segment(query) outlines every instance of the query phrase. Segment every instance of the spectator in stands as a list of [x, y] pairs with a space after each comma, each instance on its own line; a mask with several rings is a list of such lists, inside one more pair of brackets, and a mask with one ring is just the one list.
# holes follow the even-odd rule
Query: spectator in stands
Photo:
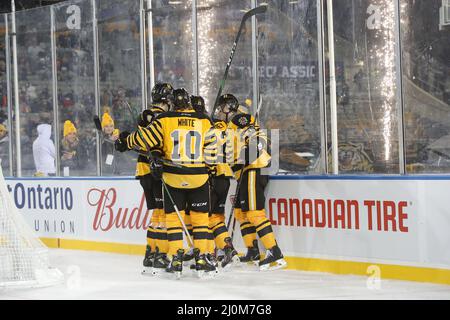
[[119, 174], [120, 166], [115, 165], [118, 163], [118, 159], [122, 157], [121, 153], [116, 153], [114, 147], [114, 142], [118, 139], [119, 135], [119, 130], [115, 128], [114, 122], [109, 113], [104, 113], [102, 117], [102, 123], [103, 135], [104, 139], [102, 145], [102, 154], [103, 170], [103, 174]]
[[0, 109], [0, 124], [2, 124], [8, 120], [8, 117], [6, 107], [4, 110]]
[[105, 138], [114, 142], [114, 141], [118, 139], [119, 134], [119, 130], [115, 129], [114, 122], [109, 113], [104, 113], [102, 117], [102, 127]]
[[365, 73], [364, 73], [363, 69], [360, 68], [358, 72], [354, 75], [353, 80], [353, 81], [357, 87], [358, 90], [361, 91], [363, 87], [363, 81], [365, 77]]
[[35, 176], [42, 176], [55, 175], [56, 171], [55, 162], [56, 155], [55, 146], [52, 140], [50, 139], [51, 135], [51, 125], [47, 124], [41, 124], [37, 126], [38, 135], [37, 139], [33, 143], [33, 155], [36, 171]]
[[172, 83], [176, 81], [176, 76], [174, 72], [170, 69], [168, 65], [164, 65], [162, 70], [158, 73], [157, 77], [157, 81], [160, 82], [165, 82]]
[[109, 76], [110, 74], [114, 72], [114, 66], [109, 58], [106, 59], [101, 55], [99, 59], [100, 71], [100, 78], [102, 82], [105, 82]]
[[6, 62], [4, 58], [2, 58], [4, 57], [0, 58], [0, 77], [3, 77], [6, 73]]
[[9, 168], [9, 141], [8, 132], [6, 126], [2, 124], [0, 124], [0, 165], [4, 168]]
[[40, 46], [37, 42], [35, 38], [31, 38], [35, 40], [33, 42], [28, 48], [28, 54], [34, 59], [36, 59], [41, 52], [42, 52], [42, 48]]
[[109, 90], [108, 89], [104, 89], [102, 93], [101, 98], [100, 100], [103, 105], [112, 105], [112, 96]]
[[87, 161], [87, 155], [86, 151], [83, 146], [80, 142], [78, 135], [77, 130], [74, 124], [70, 120], [66, 120], [64, 124], [63, 133], [63, 138], [61, 142], [61, 167], [63, 168], [63, 172], [64, 176], [70, 175], [72, 170], [76, 172], [85, 168]]
[[27, 83], [26, 88], [26, 97], [28, 101], [32, 101], [36, 99], [38, 97], [37, 94], [36, 87], [31, 84], [32, 83]]

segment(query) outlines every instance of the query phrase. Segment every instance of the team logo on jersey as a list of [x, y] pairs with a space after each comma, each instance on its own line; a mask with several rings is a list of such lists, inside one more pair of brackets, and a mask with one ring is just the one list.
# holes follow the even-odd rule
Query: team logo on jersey
[[247, 117], [243, 116], [244, 117], [240, 117], [238, 121], [241, 126], [244, 127], [247, 125], [248, 125], [249, 121], [248, 121]]

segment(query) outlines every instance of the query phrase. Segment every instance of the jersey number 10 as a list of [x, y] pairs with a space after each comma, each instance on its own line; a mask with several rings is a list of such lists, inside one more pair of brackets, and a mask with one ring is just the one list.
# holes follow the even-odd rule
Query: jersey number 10
[[200, 160], [201, 154], [201, 144], [202, 138], [200, 133], [196, 131], [176, 130], [171, 133], [172, 143], [173, 141], [172, 160], [175, 161], [196, 161]]

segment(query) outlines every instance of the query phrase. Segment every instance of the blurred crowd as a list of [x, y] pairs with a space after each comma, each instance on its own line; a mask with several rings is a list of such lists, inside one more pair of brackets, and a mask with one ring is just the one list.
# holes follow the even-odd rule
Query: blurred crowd
[[[101, 144], [100, 161], [103, 175], [132, 175], [134, 171], [134, 158], [131, 154], [115, 155], [110, 141], [115, 139], [118, 130], [131, 130], [135, 125], [136, 116], [141, 108], [141, 82], [138, 1], [131, 6], [116, 0], [99, 8], [99, 104], [103, 131], [98, 140], [93, 118], [97, 113], [94, 89], [94, 54], [91, 24], [80, 29], [56, 33], [56, 66], [58, 85], [57, 103], [58, 107], [58, 137], [55, 139], [55, 122], [53, 108], [51, 51], [49, 30], [37, 26], [18, 27], [19, 97], [21, 129], [22, 166], [25, 175], [51, 175], [56, 173], [55, 160], [58, 156], [61, 175], [97, 175], [97, 142]], [[317, 61], [316, 20], [315, 1], [304, 1], [294, 5], [280, 5], [280, 11], [269, 12], [267, 18], [261, 19], [259, 40], [260, 89], [262, 104], [260, 120], [266, 129], [279, 129], [281, 170], [288, 172], [320, 172], [321, 144], [319, 82]], [[382, 81], [376, 75], [377, 61], [370, 61], [372, 52], [365, 48], [371, 35], [353, 31], [354, 26], [365, 25], [365, 20], [351, 14], [353, 8], [343, 6], [334, 13], [341, 23], [336, 27], [337, 104], [340, 170], [344, 173], [398, 173], [398, 116], [396, 108], [387, 111], [381, 87]], [[409, 172], [437, 172], [450, 170], [450, 120], [446, 115], [450, 102], [450, 71], [448, 63], [448, 44], [441, 41], [448, 32], [438, 37], [437, 25], [425, 18], [416, 20], [407, 37], [412, 46], [404, 47], [404, 84], [406, 155]], [[192, 80], [191, 50], [179, 50], [179, 43], [189, 43], [187, 36], [174, 31], [173, 21], [190, 21], [190, 13], [154, 13], [155, 81], [170, 82], [176, 87], [189, 87]], [[232, 92], [242, 101], [253, 98], [250, 39], [247, 34], [236, 55], [226, 85], [227, 91]], [[0, 155], [3, 167], [9, 165], [8, 149], [10, 134], [8, 130], [5, 47], [0, 43]], [[230, 43], [230, 32], [213, 34], [220, 45], [214, 52], [227, 57], [228, 53], [221, 44]], [[217, 85], [223, 70], [222, 61], [215, 61], [208, 72], [219, 75], [209, 82]], [[214, 22], [223, 29], [233, 26], [234, 21]], [[437, 10], [431, 5], [425, 8], [414, 8], [412, 14], [420, 16], [420, 10]], [[300, 76], [299, 66], [308, 68], [307, 74]], [[430, 45], [427, 41], [427, 37], [439, 39]], [[390, 145], [386, 146], [386, 135], [391, 137]], [[256, 108], [258, 103], [249, 101], [248, 105]], [[329, 131], [329, 105], [327, 104], [327, 118]], [[162, 0], [156, 7], [169, 5]], [[329, 138], [326, 150], [331, 149]], [[432, 17], [431, 12], [421, 16]]]

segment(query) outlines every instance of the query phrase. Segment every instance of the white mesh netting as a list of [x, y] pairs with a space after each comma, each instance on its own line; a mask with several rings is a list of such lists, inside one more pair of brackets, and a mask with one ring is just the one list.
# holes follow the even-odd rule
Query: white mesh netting
[[50, 267], [47, 247], [41, 242], [33, 232], [15, 206], [7, 189], [2, 170], [0, 165], [0, 287], [36, 287], [52, 285], [62, 282], [63, 278], [63, 274], [57, 269]]

